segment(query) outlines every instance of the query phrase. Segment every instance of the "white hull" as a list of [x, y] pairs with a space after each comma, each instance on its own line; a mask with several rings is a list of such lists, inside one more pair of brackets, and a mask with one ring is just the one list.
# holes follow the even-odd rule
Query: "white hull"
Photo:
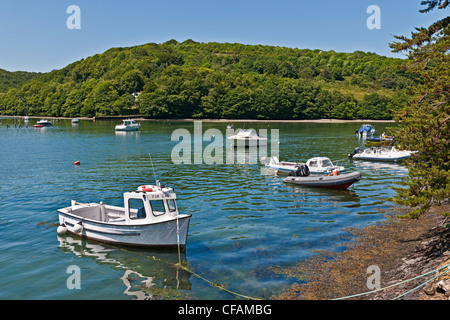
[[[179, 243], [181, 248], [185, 248], [188, 231], [189, 223], [191, 215], [179, 215], [178, 220], [178, 237], [177, 234], [177, 219], [173, 218], [168, 220], [149, 224], [143, 224], [127, 225], [116, 223], [109, 223], [86, 219], [59, 211], [59, 221], [61, 225], [65, 225], [68, 231], [73, 234], [86, 238], [106, 243], [135, 246], [156, 247], [177, 247]], [[83, 226], [81, 233], [76, 232], [74, 227], [81, 221]]]
[[129, 126], [117, 125], [115, 128], [116, 131], [137, 131], [139, 128], [139, 126]]
[[403, 155], [396, 155], [376, 156], [371, 156], [365, 155], [357, 156], [353, 156], [354, 159], [360, 160], [379, 161], [383, 161], [394, 162], [404, 160], [410, 158], [411, 156], [410, 154], [407, 154]]
[[123, 120], [123, 123], [119, 125], [116, 125], [115, 128], [116, 131], [136, 131], [139, 129], [140, 125], [141, 124], [134, 122], [136, 121], [129, 119], [125, 119], [127, 120]]
[[349, 154], [350, 157], [357, 160], [380, 161], [395, 162], [404, 160], [410, 158], [414, 152], [408, 151], [399, 151], [394, 148], [388, 149], [382, 148], [378, 148], [372, 147], [374, 148], [369, 148], [362, 151], [357, 147], [353, 153]]
[[267, 139], [262, 138], [260, 139], [255, 139], [235, 138], [230, 138], [230, 139], [235, 147], [241, 147], [241, 146], [245, 147], [249, 147], [266, 146], [267, 144]]

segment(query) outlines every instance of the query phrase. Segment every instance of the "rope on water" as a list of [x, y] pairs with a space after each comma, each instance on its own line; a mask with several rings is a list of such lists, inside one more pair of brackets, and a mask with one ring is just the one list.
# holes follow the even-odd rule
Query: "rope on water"
[[[417, 279], [428, 275], [434, 272], [436, 272], [446, 268], [450, 267], [450, 264], [446, 264], [446, 265], [423, 274], [394, 284], [384, 287], [385, 288], [376, 289], [372, 291], [361, 293], [343, 297], [331, 299], [332, 300], [341, 300], [365, 295], [381, 291], [397, 286]], [[391, 300], [395, 300], [412, 292], [432, 281], [438, 278], [447, 272], [450, 271], [450, 269], [447, 269], [442, 272], [438, 275], [429, 280], [414, 288], [398, 296]]]
[[226, 292], [236, 297], [239, 297], [250, 300], [264, 300], [261, 298], [248, 296], [230, 290], [226, 288], [222, 285], [211, 281], [196, 273], [181, 263], [180, 252], [180, 248], [178, 248], [179, 262], [175, 264], [161, 259], [159, 259], [153, 256], [149, 256], [138, 252], [127, 250], [126, 248], [113, 245], [109, 244], [108, 246], [127, 252], [137, 254], [156, 261], [162, 262], [173, 267], [182, 269], [196, 277], [206, 282], [213, 287]]

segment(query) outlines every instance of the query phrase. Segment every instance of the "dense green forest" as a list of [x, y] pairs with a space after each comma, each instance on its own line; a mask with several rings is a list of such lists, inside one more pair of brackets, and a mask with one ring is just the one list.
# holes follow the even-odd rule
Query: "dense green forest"
[[[399, 66], [404, 65], [404, 60], [385, 57], [359, 51], [349, 53], [257, 45], [249, 45], [225, 43], [199, 43], [189, 39], [181, 43], [171, 40], [161, 44], [152, 43], [128, 48], [112, 48], [103, 53], [72, 63], [64, 68], [40, 75], [20, 86], [0, 94], [0, 114], [24, 115], [27, 107], [29, 115], [63, 116], [67, 117], [138, 114], [151, 118], [236, 118], [259, 119], [314, 119], [325, 118], [348, 119], [391, 119], [393, 113], [406, 98], [405, 89], [418, 83], [416, 78]], [[133, 96], [133, 92], [142, 92], [136, 100]]]
[[5, 69], [0, 69], [0, 93], [5, 92], [12, 88], [16, 88], [21, 86], [21, 85], [39, 75], [40, 75], [40, 73], [20, 71], [16, 71], [12, 72], [4, 70]]

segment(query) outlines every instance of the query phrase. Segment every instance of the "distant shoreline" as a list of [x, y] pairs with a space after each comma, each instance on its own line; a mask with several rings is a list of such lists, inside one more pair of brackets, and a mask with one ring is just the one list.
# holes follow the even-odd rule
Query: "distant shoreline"
[[[76, 118], [80, 120], [89, 120], [93, 121], [98, 120], [116, 120], [116, 121], [129, 118], [138, 121], [146, 121], [169, 122], [192, 122], [197, 121], [208, 122], [231, 123], [244, 123], [242, 122], [251, 123], [367, 123], [392, 123], [396, 121], [392, 120], [382, 120], [360, 119], [351, 120], [335, 119], [304, 119], [300, 120], [290, 119], [282, 120], [260, 119], [205, 119], [183, 118], [175, 118], [153, 119], [144, 118], [140, 116], [135, 116], [131, 115], [129, 116], [110, 116], [88, 117], [63, 117], [41, 116], [28, 116], [31, 118], [36, 119], [36, 118], [40, 119], [44, 118], [51, 119], [71, 119]], [[14, 116], [7, 115], [0, 115], [1, 118], [14, 118]], [[23, 118], [23, 116], [15, 116], [17, 118]]]

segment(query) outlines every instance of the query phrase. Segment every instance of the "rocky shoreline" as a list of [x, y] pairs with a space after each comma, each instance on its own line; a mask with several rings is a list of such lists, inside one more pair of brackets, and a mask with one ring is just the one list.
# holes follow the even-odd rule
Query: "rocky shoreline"
[[[435, 279], [439, 272], [446, 271], [450, 268], [441, 269], [438, 273], [434, 270], [450, 264], [450, 219], [442, 216], [439, 212], [449, 212], [450, 204], [444, 204], [433, 208], [416, 220], [396, 217], [406, 213], [395, 207], [386, 221], [360, 229], [348, 229], [355, 236], [344, 251], [336, 253], [328, 252], [321, 252], [309, 260], [298, 264], [281, 272], [287, 275], [300, 279], [299, 283], [294, 284], [285, 292], [274, 298], [281, 300], [319, 300], [340, 299], [350, 296], [354, 300], [450, 300], [450, 271]], [[374, 290], [368, 288], [369, 280], [373, 274], [367, 270], [371, 266], [376, 266], [380, 272], [380, 288], [386, 288], [370, 294], [358, 295]]]

